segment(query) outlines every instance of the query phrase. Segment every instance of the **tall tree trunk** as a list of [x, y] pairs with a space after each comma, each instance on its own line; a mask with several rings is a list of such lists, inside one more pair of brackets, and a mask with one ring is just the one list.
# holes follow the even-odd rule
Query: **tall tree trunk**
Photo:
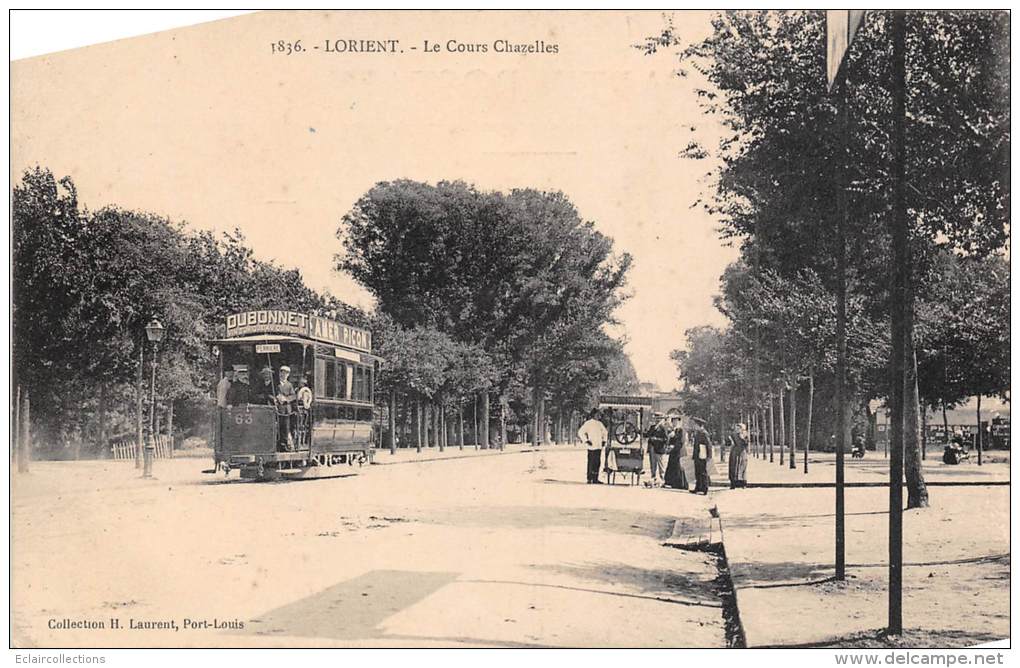
[[[757, 457], [760, 446], [760, 438], [761, 422], [760, 418], [761, 406], [759, 405], [753, 409], [751, 416], [751, 424], [748, 425], [749, 433], [749, 446], [751, 455]], [[723, 430], [723, 438], [727, 436], [725, 430]]]
[[174, 446], [174, 403], [173, 398], [168, 397], [168, 411], [167, 418], [168, 430], [169, 456], [173, 458]]
[[498, 400], [499, 401], [500, 415], [499, 420], [500, 450], [504, 450], [507, 442], [507, 431], [506, 418], [507, 400], [505, 394], [500, 394]]
[[789, 433], [790, 437], [789, 448], [789, 469], [796, 470], [795, 457], [797, 450], [797, 423], [796, 419], [798, 379], [795, 378], [791, 387], [789, 398], [790, 410], [790, 418]]
[[396, 429], [397, 420], [396, 411], [397, 403], [395, 390], [391, 389], [389, 393], [388, 414], [387, 426], [389, 431], [389, 447], [391, 455], [396, 454], [396, 442], [397, 438]]
[[463, 405], [462, 400], [458, 402], [458, 442], [459, 448], [462, 452], [465, 446], [464, 427]]
[[472, 414], [473, 424], [473, 439], [476, 451], [479, 449], [481, 441], [479, 431], [478, 408], [478, 396], [476, 393], [473, 397], [473, 410]]
[[538, 422], [539, 432], [539, 445], [547, 445], [547, 419], [545, 407], [545, 392], [543, 388], [539, 393], [538, 402], [539, 418]]
[[905, 371], [905, 385], [903, 414], [904, 430], [903, 436], [904, 444], [904, 470], [908, 494], [907, 508], [923, 508], [929, 506], [928, 490], [924, 479], [921, 461], [920, 438], [920, 419], [916, 351], [908, 359]]
[[450, 447], [452, 441], [456, 442], [456, 423], [451, 424], [450, 415], [450, 405], [444, 401], [443, 412], [444, 438], [444, 447]]
[[765, 459], [767, 446], [769, 440], [768, 423], [768, 411], [763, 405], [759, 412], [759, 458]]
[[108, 387], [106, 383], [101, 383], [99, 389], [97, 412], [97, 451], [100, 458], [105, 458], [107, 450], [107, 415]]
[[139, 360], [136, 378], [136, 431], [135, 464], [135, 469], [142, 469], [142, 464], [143, 432], [144, 388], [143, 368], [144, 364], [144, 345], [141, 345], [139, 353]]
[[409, 399], [406, 393], [401, 393], [400, 398], [400, 402], [401, 409], [399, 425], [400, 433], [400, 438], [398, 446], [407, 448], [410, 442], [409, 436], [412, 421], [411, 417]]
[[439, 413], [440, 445], [440, 452], [444, 452], [447, 446], [446, 419], [446, 400], [442, 400], [438, 405]]
[[784, 463], [784, 459], [786, 443], [785, 413], [784, 396], [785, 387], [781, 385], [779, 388], [778, 397], [779, 441], [779, 463], [782, 467]]
[[926, 460], [926, 455], [928, 435], [928, 417], [927, 404], [921, 404], [922, 418], [921, 450], [922, 461]]
[[532, 447], [537, 447], [539, 444], [539, 422], [540, 418], [539, 397], [539, 388], [536, 383], [532, 389], [532, 404], [533, 414], [531, 440]]
[[431, 407], [432, 409], [432, 419], [433, 431], [434, 447], [438, 448], [441, 452], [443, 450], [441, 422], [441, 410], [439, 402], [433, 402]]
[[775, 430], [775, 419], [772, 393], [770, 393], [769, 396], [768, 419], [768, 439], [769, 461], [774, 463], [774, 448], [776, 431]]
[[947, 413], [947, 407], [944, 398], [941, 402], [941, 409], [943, 421], [944, 433], [943, 431], [944, 439], [944, 445], [948, 445], [951, 441], [950, 436]]
[[813, 411], [814, 389], [814, 379], [813, 368], [809, 373], [809, 393], [807, 409], [806, 431], [804, 443], [804, 451], [803, 470], [806, 475], [808, 472], [808, 459], [810, 448], [810, 444], [813, 434]]
[[977, 454], [977, 462], [978, 466], [982, 466], [983, 438], [981, 416], [981, 395], [977, 394], [977, 434], [976, 438]]
[[72, 443], [72, 456], [75, 461], [79, 460], [83, 440], [88, 439], [88, 420], [85, 411], [85, 406], [83, 401], [76, 402], [76, 421], [77, 427], [76, 432], [76, 437]]
[[482, 414], [481, 419], [481, 448], [485, 450], [489, 449], [489, 426], [490, 404], [490, 399], [488, 391], [485, 391], [482, 396], [482, 403], [481, 410]]
[[422, 411], [422, 402], [420, 397], [416, 397], [415, 402], [415, 423], [416, 449], [418, 453], [422, 453], [423, 441], [423, 437], [422, 430], [423, 426]]

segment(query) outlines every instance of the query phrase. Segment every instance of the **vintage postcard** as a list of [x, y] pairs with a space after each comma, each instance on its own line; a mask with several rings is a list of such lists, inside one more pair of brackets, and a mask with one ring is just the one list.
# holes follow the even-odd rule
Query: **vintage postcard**
[[10, 647], [27, 663], [37, 649], [198, 648], [718, 648], [708, 660], [728, 662], [727, 648], [825, 648], [838, 659], [879, 648], [897, 664], [905, 651], [982, 648], [964, 656], [1000, 664], [1010, 636], [1010, 18], [1007, 10], [263, 11], [11, 61], [11, 289]]

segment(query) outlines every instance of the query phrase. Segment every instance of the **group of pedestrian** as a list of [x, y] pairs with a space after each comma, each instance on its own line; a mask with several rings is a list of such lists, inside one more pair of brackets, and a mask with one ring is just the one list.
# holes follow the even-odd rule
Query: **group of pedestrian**
[[312, 403], [312, 392], [304, 375], [298, 375], [296, 389], [291, 379], [291, 368], [283, 364], [277, 373], [268, 365], [261, 369], [258, 382], [253, 387], [250, 382], [248, 366], [244, 364], [237, 364], [226, 370], [216, 387], [217, 405], [222, 409], [236, 406], [259, 405], [275, 406], [278, 419], [278, 449], [284, 451], [293, 450], [308, 423], [308, 412]]
[[[683, 460], [690, 455], [694, 471], [694, 489], [690, 489], [691, 493], [707, 495], [710, 485], [709, 467], [713, 457], [712, 443], [703, 419], [693, 416], [685, 419], [679, 414], [668, 416], [657, 411], [653, 416], [653, 424], [643, 433], [648, 443], [649, 466], [651, 479], [647, 486], [688, 490], [690, 485]], [[587, 451], [587, 484], [601, 484], [599, 473], [602, 452], [608, 448], [610, 436], [607, 427], [600, 418], [598, 409], [592, 409], [577, 433]], [[728, 472], [730, 487], [734, 489], [745, 487], [748, 457], [747, 427], [739, 423], [734, 425], [726, 440], [730, 453]]]

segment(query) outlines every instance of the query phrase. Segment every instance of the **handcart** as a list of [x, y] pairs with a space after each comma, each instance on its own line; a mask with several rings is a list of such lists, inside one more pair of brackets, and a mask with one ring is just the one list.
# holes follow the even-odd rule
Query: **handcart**
[[615, 480], [618, 473], [629, 474], [629, 485], [639, 485], [641, 476], [644, 472], [643, 468], [644, 458], [644, 449], [640, 443], [633, 444], [624, 446], [614, 442], [607, 449], [605, 470], [609, 484], [615, 484]]
[[644, 471], [644, 457], [646, 452], [642, 435], [645, 410], [651, 411], [653, 400], [649, 397], [627, 396], [600, 396], [599, 401], [599, 408], [608, 421], [609, 443], [607, 447], [604, 471], [609, 484], [614, 484], [618, 473], [628, 474], [628, 482], [632, 485], [640, 485], [640, 478]]

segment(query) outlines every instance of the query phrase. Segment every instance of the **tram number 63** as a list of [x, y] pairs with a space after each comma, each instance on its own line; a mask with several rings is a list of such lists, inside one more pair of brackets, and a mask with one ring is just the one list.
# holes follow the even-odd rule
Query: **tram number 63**
[[239, 425], [244, 424], [252, 424], [253, 422], [252, 414], [248, 412], [243, 414], [239, 413], [235, 415], [234, 419], [235, 423]]

